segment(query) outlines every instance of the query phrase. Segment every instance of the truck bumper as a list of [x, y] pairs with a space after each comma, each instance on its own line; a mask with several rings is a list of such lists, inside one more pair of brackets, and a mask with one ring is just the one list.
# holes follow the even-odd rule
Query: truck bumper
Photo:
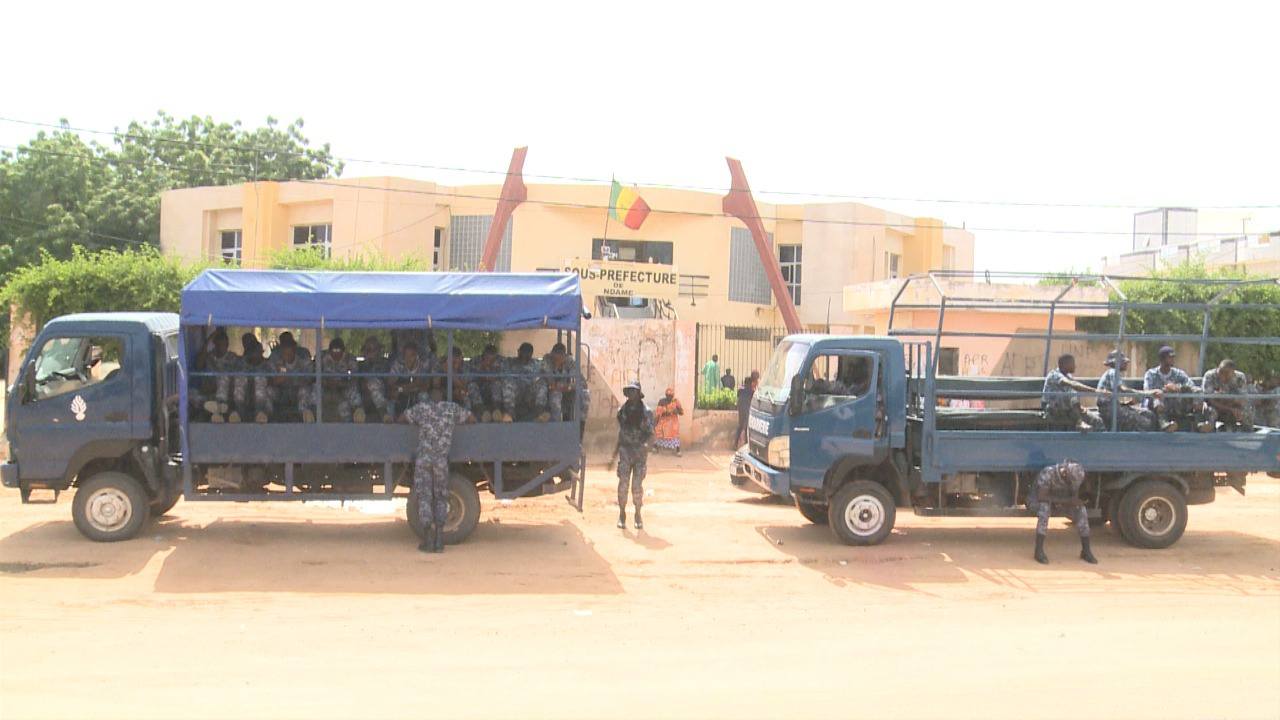
[[784, 470], [780, 470], [767, 465], [752, 456], [743, 447], [735, 455], [735, 463], [740, 463], [738, 472], [756, 486], [768, 493], [787, 499], [791, 498], [789, 473]]
[[14, 463], [5, 462], [0, 465], [0, 484], [7, 488], [19, 488], [18, 469], [18, 465]]

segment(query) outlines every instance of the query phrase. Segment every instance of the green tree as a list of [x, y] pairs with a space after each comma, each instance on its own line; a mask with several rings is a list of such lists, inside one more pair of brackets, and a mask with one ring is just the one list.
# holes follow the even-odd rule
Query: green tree
[[[1280, 337], [1280, 285], [1272, 278], [1251, 277], [1233, 268], [1207, 269], [1202, 261], [1192, 261], [1153, 273], [1150, 278], [1121, 281], [1118, 287], [1132, 303], [1208, 303], [1222, 292], [1218, 308], [1211, 313], [1210, 337]], [[1204, 311], [1192, 309], [1136, 309], [1128, 311], [1126, 318], [1126, 334], [1202, 334]], [[1209, 342], [1206, 355], [1206, 366], [1213, 366], [1226, 356], [1234, 359], [1240, 370], [1257, 379], [1280, 371], [1280, 346], [1244, 345]], [[1107, 318], [1083, 318], [1077, 322], [1081, 329], [1099, 332], [1115, 332], [1118, 327], [1118, 314], [1114, 312]], [[1226, 292], [1228, 283], [1201, 283], [1167, 282], [1171, 280], [1250, 280], [1262, 281], [1243, 285]], [[1233, 305], [1272, 305], [1268, 308], [1242, 309]], [[1163, 342], [1153, 342], [1148, 349], [1151, 357]], [[1190, 371], [1197, 369], [1191, 362], [1184, 362]], [[1112, 302], [1119, 302], [1119, 298], [1112, 296]]]
[[[340, 175], [344, 165], [333, 156], [327, 143], [314, 148], [302, 132], [301, 119], [282, 127], [276, 119], [268, 117], [264, 126], [252, 128], [198, 116], [180, 120], [162, 112], [147, 122], [133, 122], [113, 135], [112, 145], [87, 142], [72, 130], [42, 131], [15, 152], [0, 152], [0, 285], [4, 285], [17, 269], [51, 259], [72, 259], [75, 247], [91, 249], [157, 246], [159, 242], [159, 204], [162, 191], [184, 187], [233, 184], [253, 180], [316, 179]], [[0, 351], [7, 349], [9, 329], [8, 312], [0, 312]]]

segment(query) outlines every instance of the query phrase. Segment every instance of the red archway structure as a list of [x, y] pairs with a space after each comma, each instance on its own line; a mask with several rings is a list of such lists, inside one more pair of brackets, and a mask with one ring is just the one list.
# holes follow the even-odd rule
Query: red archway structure
[[797, 333], [803, 330], [796, 308], [782, 276], [778, 260], [768, 243], [768, 238], [748, 184], [740, 161], [726, 157], [731, 177], [731, 189], [723, 199], [722, 207], [725, 213], [741, 220], [747, 227], [751, 234], [788, 333]]
[[528, 147], [519, 147], [514, 150], [502, 188], [477, 271], [485, 272], [494, 271], [503, 236], [515, 208], [527, 199], [527, 190], [522, 177], [523, 165]]

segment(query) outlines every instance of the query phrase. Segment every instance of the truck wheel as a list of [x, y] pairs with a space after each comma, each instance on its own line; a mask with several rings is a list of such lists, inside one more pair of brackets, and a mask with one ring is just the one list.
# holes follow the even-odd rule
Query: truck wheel
[[1137, 547], [1153, 549], [1166, 548], [1175, 543], [1183, 534], [1188, 518], [1186, 500], [1178, 489], [1166, 482], [1155, 480], [1143, 480], [1131, 486], [1123, 495], [1118, 506], [1117, 517], [1122, 536], [1131, 544]]
[[[458, 473], [451, 473], [448, 481], [449, 495], [449, 507], [443, 533], [444, 544], [458, 544], [465, 540], [477, 526], [481, 510], [479, 495], [474, 483]], [[416, 492], [411, 492], [409, 496], [406, 511], [407, 520], [419, 538], [426, 540], [425, 528], [418, 513], [418, 501]]]
[[852, 545], [875, 545], [887, 538], [893, 527], [896, 516], [896, 510], [892, 496], [884, 486], [871, 481], [860, 480], [845, 484], [836, 494], [829, 505], [828, 518], [831, 529], [842, 542]]
[[124, 540], [134, 537], [149, 517], [149, 499], [141, 483], [127, 474], [113, 471], [106, 471], [97, 474], [80, 484], [73, 499], [72, 514], [75, 525], [84, 536], [94, 541], [109, 542]]
[[803, 502], [797, 497], [795, 500], [795, 504], [801, 515], [810, 522], [820, 525], [826, 525], [829, 521], [829, 506], [825, 504], [819, 504]]

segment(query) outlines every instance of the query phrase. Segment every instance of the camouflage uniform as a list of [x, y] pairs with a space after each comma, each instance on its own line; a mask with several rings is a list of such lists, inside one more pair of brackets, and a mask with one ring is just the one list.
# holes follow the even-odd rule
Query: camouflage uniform
[[647, 471], [647, 457], [649, 444], [653, 436], [654, 416], [648, 409], [644, 410], [645, 419], [640, 427], [627, 426], [624, 421], [627, 404], [618, 410], [617, 418], [619, 425], [617, 474], [619, 479], [618, 490], [618, 503], [620, 510], [625, 509], [628, 487], [630, 488], [633, 504], [637, 510], [643, 506], [643, 484]]
[[[269, 385], [269, 379], [265, 376], [239, 376], [235, 378], [233, 394], [236, 411], [243, 417], [251, 417], [255, 414], [260, 413], [267, 417], [271, 416], [273, 412], [272, 394]], [[241, 372], [267, 371], [269, 367], [265, 360], [254, 365], [246, 361], [242, 363]], [[250, 408], [247, 402], [250, 384], [252, 385], [253, 413], [250, 413]]]
[[1042, 469], [1035, 480], [1029, 504], [1037, 508], [1037, 520], [1036, 531], [1037, 535], [1046, 535], [1049, 518], [1053, 509], [1069, 507], [1080, 538], [1088, 538], [1090, 534], [1087, 512], [1079, 498], [1080, 489], [1085, 479], [1084, 469], [1077, 463], [1069, 461], [1059, 465], [1052, 465]]
[[545, 369], [541, 361], [533, 360], [523, 364], [518, 358], [510, 362], [508, 372], [513, 374], [511, 381], [513, 386], [514, 406], [515, 411], [513, 414], [517, 420], [533, 420], [546, 412], [547, 402], [547, 383], [544, 375]]
[[[419, 355], [418, 365], [414, 368], [409, 368], [402, 358], [398, 358], [390, 365], [390, 372], [395, 376], [391, 382], [397, 384], [407, 381], [422, 381], [431, 382], [430, 374], [438, 371], [436, 365], [434, 355]], [[407, 408], [421, 402], [428, 402], [432, 400], [430, 391], [406, 391], [396, 394], [396, 409]]]
[[[1220, 394], [1243, 394], [1247, 392], [1247, 379], [1244, 373], [1234, 370], [1231, 378], [1224, 382], [1219, 377], [1219, 371], [1215, 369], [1209, 371], [1203, 378], [1202, 388], [1205, 395]], [[1243, 409], [1237, 412], [1215, 408], [1205, 402], [1204, 409], [1206, 420], [1210, 422], [1222, 421], [1226, 426], [1238, 425], [1245, 430], [1253, 430], [1254, 415], [1251, 403], [1246, 399], [1236, 399], [1243, 403]]]
[[497, 357], [495, 367], [488, 369], [482, 367], [480, 358], [472, 360], [463, 372], [472, 388], [467, 397], [468, 408], [478, 417], [499, 412], [514, 416], [516, 391], [513, 379], [509, 377], [494, 376], [509, 372], [508, 364], [502, 357]]
[[[1117, 406], [1117, 431], [1127, 432], [1150, 431], [1156, 427], [1156, 416], [1151, 410], [1121, 403]], [[1096, 389], [1101, 393], [1105, 391], [1115, 394], [1127, 389], [1121, 381], [1120, 373], [1114, 368], [1108, 368], [1099, 381]], [[1099, 413], [1107, 429], [1111, 428], [1111, 417], [1113, 398], [1103, 395], [1098, 398]]]
[[[1200, 413], [1196, 412], [1196, 401], [1192, 398], [1152, 398], [1147, 401], [1148, 407], [1165, 420], [1179, 421], [1184, 420], [1198, 420]], [[1150, 369], [1144, 374], [1143, 390], [1163, 390], [1168, 383], [1178, 386], [1177, 393], [1193, 393], [1197, 390], [1187, 373], [1177, 367], [1171, 367], [1167, 373], [1163, 371], [1157, 366]]]
[[312, 362], [298, 351], [292, 363], [285, 362], [282, 354], [278, 354], [271, 366], [274, 372], [300, 376], [295, 378], [288, 378], [274, 387], [272, 402], [273, 408], [286, 407], [295, 407], [299, 413], [305, 416], [309, 412], [314, 413], [315, 409], [314, 404], [310, 402], [312, 394], [308, 386], [314, 383]]
[[565, 411], [565, 400], [574, 401], [577, 397], [579, 382], [579, 367], [577, 361], [566, 355], [560, 368], [556, 370], [549, 354], [543, 361], [547, 373], [552, 376], [547, 379], [547, 410], [550, 414], [552, 421], [572, 420], [572, 407], [567, 417]]
[[[325, 397], [336, 394], [338, 398], [337, 413], [340, 420], [349, 423], [353, 417], [353, 410], [361, 407], [361, 397], [357, 383], [351, 378], [339, 378], [323, 377], [321, 382], [325, 384]], [[341, 359], [334, 359], [331, 353], [327, 352], [321, 356], [321, 372], [325, 375], [349, 375], [356, 371], [356, 361], [351, 355], [344, 353]], [[300, 407], [314, 408], [317, 401], [317, 389], [313, 383], [300, 389]], [[337, 380], [338, 387], [328, 387], [332, 380]]]
[[1041, 406], [1045, 416], [1054, 426], [1064, 426], [1075, 430], [1081, 422], [1085, 422], [1095, 430], [1103, 429], [1103, 421], [1098, 413], [1084, 410], [1081, 406], [1078, 390], [1064, 383], [1065, 380], [1075, 380], [1071, 375], [1055, 367], [1046, 377], [1044, 385]]
[[443, 528], [448, 516], [448, 456], [455, 426], [467, 421], [471, 414], [459, 405], [449, 402], [419, 402], [405, 411], [405, 417], [418, 427], [419, 437], [414, 470], [414, 487], [419, 515], [424, 527], [431, 526], [438, 530]]
[[[383, 377], [363, 377], [358, 384], [360, 399], [356, 407], [363, 408], [371, 405], [378, 414], [385, 418], [394, 414], [389, 408], [387, 393], [387, 379]], [[367, 357], [358, 364], [359, 373], [376, 373], [387, 374], [390, 370], [390, 364], [388, 360], [380, 356]]]

